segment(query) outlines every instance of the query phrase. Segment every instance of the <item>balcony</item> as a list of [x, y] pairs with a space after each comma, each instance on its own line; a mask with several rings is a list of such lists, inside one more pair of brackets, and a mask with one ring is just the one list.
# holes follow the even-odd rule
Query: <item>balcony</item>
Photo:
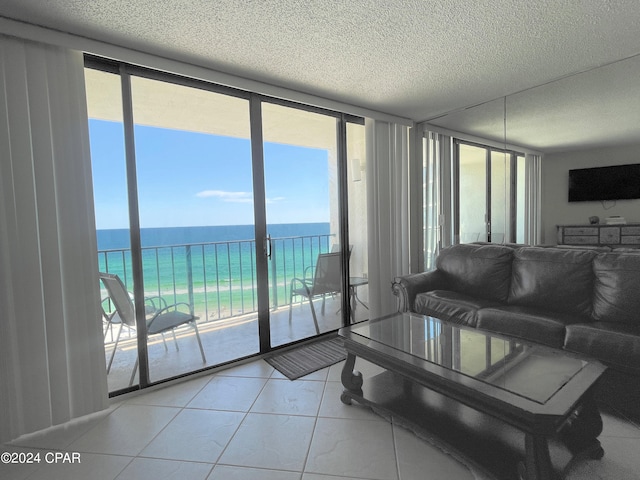
[[[149, 338], [148, 345], [150, 376], [152, 382], [253, 355], [259, 352], [257, 289], [257, 278], [255, 266], [255, 242], [250, 240], [145, 247], [142, 250], [145, 297], [162, 297], [169, 304], [184, 302], [191, 306], [195, 315], [199, 317], [198, 326], [207, 362], [203, 364], [194, 330], [189, 327], [177, 329], [175, 339], [169, 334], [164, 340], [159, 334]], [[310, 277], [318, 255], [333, 250], [334, 234], [274, 238], [269, 266], [270, 312], [270, 326], [271, 344], [277, 346], [316, 335], [308, 301], [301, 297], [294, 297], [289, 321], [289, 298], [291, 279]], [[118, 325], [105, 328], [105, 353], [108, 364], [113, 353], [113, 361], [108, 374], [109, 391], [115, 391], [128, 386], [137, 354], [136, 331], [124, 326], [114, 354]], [[119, 275], [129, 290], [133, 289], [130, 249], [115, 249], [98, 251], [99, 270]], [[341, 296], [326, 295], [324, 309], [321, 298], [314, 301], [321, 333], [341, 328]], [[352, 289], [352, 300], [358, 305], [354, 310], [354, 320], [368, 319], [366, 284]], [[107, 310], [112, 308], [107, 299], [102, 306]], [[107, 298], [106, 290], [100, 296]]]

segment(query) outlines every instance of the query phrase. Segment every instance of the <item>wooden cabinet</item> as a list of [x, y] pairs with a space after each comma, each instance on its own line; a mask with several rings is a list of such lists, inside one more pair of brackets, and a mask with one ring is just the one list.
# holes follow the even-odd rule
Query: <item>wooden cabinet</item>
[[640, 247], [640, 224], [607, 225], [601, 224], [594, 225], [557, 225], [557, 244], [576, 245], [608, 246], [615, 247]]

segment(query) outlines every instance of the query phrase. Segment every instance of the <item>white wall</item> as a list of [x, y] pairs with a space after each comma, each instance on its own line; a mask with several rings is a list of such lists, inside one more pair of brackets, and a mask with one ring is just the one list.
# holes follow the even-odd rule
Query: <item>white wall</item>
[[566, 225], [589, 224], [589, 216], [598, 216], [603, 224], [605, 217], [616, 215], [622, 216], [630, 223], [640, 223], [640, 200], [624, 200], [600, 202], [568, 202], [568, 171], [571, 169], [597, 167], [635, 163], [640, 163], [640, 144], [589, 150], [565, 152], [545, 155], [542, 162], [542, 244], [556, 244], [556, 225], [562, 224]]

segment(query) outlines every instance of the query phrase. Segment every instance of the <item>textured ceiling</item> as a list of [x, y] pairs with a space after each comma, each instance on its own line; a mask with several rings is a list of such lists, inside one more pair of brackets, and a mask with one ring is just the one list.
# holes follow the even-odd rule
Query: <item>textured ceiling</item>
[[637, 0], [540, 0], [526, 3], [519, 0], [384, 0], [318, 1], [272, 0], [268, 1], [234, 0], [0, 0], [0, 15], [187, 62], [311, 94], [420, 121], [526, 89], [640, 53], [640, 6]]

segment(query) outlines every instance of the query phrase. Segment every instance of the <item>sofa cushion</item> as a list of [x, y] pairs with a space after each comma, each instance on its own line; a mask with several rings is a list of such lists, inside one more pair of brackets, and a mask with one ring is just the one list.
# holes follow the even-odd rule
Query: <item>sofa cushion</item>
[[466, 244], [460, 244], [443, 249], [437, 258], [437, 269], [443, 272], [447, 279], [448, 288], [455, 291], [474, 297], [505, 303], [508, 297], [511, 274], [511, 265], [514, 249], [498, 245]]
[[524, 339], [558, 348], [562, 348], [565, 338], [565, 327], [569, 324], [585, 321], [583, 317], [562, 313], [552, 312], [538, 308], [510, 305], [491, 308], [485, 308], [478, 311], [477, 318], [477, 327], [483, 329]]
[[611, 253], [598, 255], [594, 261], [593, 265], [595, 277], [593, 307], [593, 316], [596, 321], [605, 322], [618, 322], [640, 324], [640, 255], [633, 253]]
[[547, 310], [566, 313], [581, 316], [591, 316], [594, 277], [592, 263], [597, 254], [595, 251], [566, 249], [525, 247], [515, 251], [512, 269], [512, 277], [508, 303], [521, 306], [543, 307]]
[[435, 317], [444, 320], [463, 325], [474, 326], [476, 325], [478, 309], [498, 305], [497, 303], [489, 300], [476, 298], [462, 293], [443, 290], [434, 290], [429, 292], [424, 292], [417, 295], [414, 304], [414, 312]]
[[614, 322], [592, 322], [588, 323], [568, 325], [566, 329], [565, 349], [574, 352], [581, 353], [627, 371], [634, 371], [640, 374], [640, 325], [633, 325]]

